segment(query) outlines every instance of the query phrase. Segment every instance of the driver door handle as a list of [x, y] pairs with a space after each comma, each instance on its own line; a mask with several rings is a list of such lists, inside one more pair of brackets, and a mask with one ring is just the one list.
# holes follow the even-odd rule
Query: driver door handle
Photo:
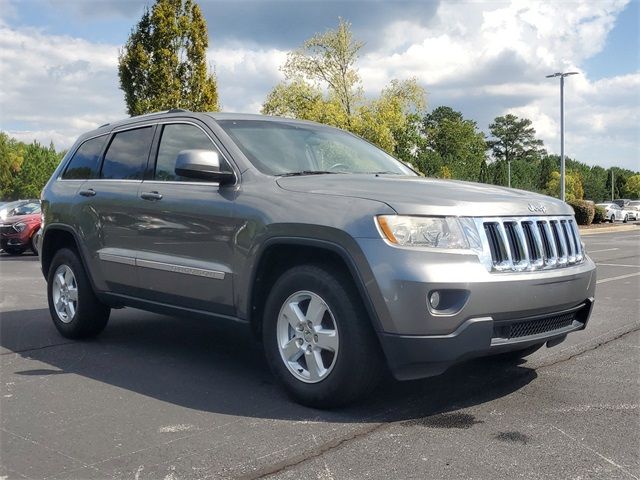
[[79, 195], [86, 197], [92, 197], [96, 195], [96, 191], [94, 189], [90, 188], [89, 189], [81, 190], [79, 191]]
[[145, 192], [140, 195], [141, 198], [146, 200], [155, 201], [160, 200], [164, 197], [160, 193], [156, 191], [151, 191], [153, 192]]

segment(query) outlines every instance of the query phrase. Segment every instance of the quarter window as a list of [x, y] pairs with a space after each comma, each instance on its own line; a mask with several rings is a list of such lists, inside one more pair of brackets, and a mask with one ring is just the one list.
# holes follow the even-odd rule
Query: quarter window
[[97, 177], [98, 164], [106, 138], [106, 134], [86, 141], [78, 148], [62, 176], [63, 179], [89, 179]]
[[164, 126], [158, 151], [155, 173], [155, 180], [176, 181], [203, 181], [184, 177], [175, 174], [175, 166], [178, 155], [182, 150], [193, 149], [212, 150], [217, 151], [215, 146], [204, 132], [196, 126], [188, 124], [169, 124]]
[[101, 178], [108, 179], [142, 179], [153, 137], [153, 127], [145, 127], [116, 133], [106, 152], [102, 167]]

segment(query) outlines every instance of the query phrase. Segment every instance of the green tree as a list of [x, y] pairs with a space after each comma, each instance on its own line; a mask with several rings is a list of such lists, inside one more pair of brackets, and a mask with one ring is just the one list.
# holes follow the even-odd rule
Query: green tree
[[482, 183], [490, 183], [488, 168], [487, 164], [486, 159], [483, 159], [482, 163], [481, 161], [479, 176], [478, 181]]
[[493, 184], [501, 186], [508, 186], [508, 175], [507, 162], [504, 160], [494, 161], [491, 165], [492, 174], [491, 176]]
[[199, 6], [191, 0], [157, 0], [151, 9], [146, 8], [141, 19], [130, 35], [119, 56], [119, 68], [120, 88], [124, 91], [127, 110], [130, 115], [138, 115], [154, 111], [176, 108], [183, 108], [195, 111], [218, 111], [218, 97], [216, 77], [209, 71], [206, 61], [206, 52], [208, 45], [207, 25]]
[[353, 39], [349, 23], [340, 18], [337, 30], [329, 30], [324, 33], [315, 35], [305, 41], [301, 47], [289, 53], [283, 71], [287, 79], [302, 78], [316, 84], [323, 83], [328, 86], [331, 98], [339, 104], [348, 118], [354, 113], [354, 109], [361, 98], [362, 92], [359, 75], [355, 67], [359, 51], [364, 44]]
[[13, 196], [15, 188], [16, 177], [23, 163], [24, 149], [24, 144], [10, 137], [5, 132], [0, 132], [0, 199], [7, 199]]
[[415, 79], [394, 80], [383, 90], [378, 98], [368, 100], [364, 98], [356, 63], [363, 44], [353, 38], [350, 28], [350, 24], [340, 19], [337, 29], [315, 35], [289, 54], [282, 70], [285, 75], [285, 81], [276, 86], [268, 95], [263, 105], [262, 113], [271, 115], [288, 116], [320, 122], [346, 129], [363, 137], [389, 152], [410, 157], [415, 151], [410, 144], [417, 138], [410, 131], [414, 127], [410, 114], [423, 110], [425, 102], [425, 93]]
[[464, 118], [462, 113], [441, 105], [425, 116], [423, 122], [426, 141], [426, 147], [438, 155], [451, 174], [452, 178], [476, 181], [480, 178], [481, 165], [485, 160], [486, 147], [484, 134], [478, 130], [475, 122]]
[[640, 198], [640, 174], [636, 174], [631, 176], [627, 178], [626, 185], [625, 196], [631, 199], [636, 199]]
[[[582, 182], [579, 173], [567, 170], [565, 175], [566, 197], [567, 202], [584, 199], [584, 192]], [[547, 184], [547, 193], [552, 196], [559, 197], [560, 195], [560, 173], [557, 171], [553, 171]]]
[[496, 117], [493, 123], [489, 125], [491, 136], [487, 143], [488, 148], [491, 149], [494, 159], [509, 162], [515, 160], [528, 160], [532, 161], [538, 159], [541, 153], [543, 142], [535, 137], [535, 130], [530, 119], [521, 119], [512, 114], [506, 114], [508, 115]]
[[39, 198], [41, 190], [49, 179], [61, 160], [61, 156], [56, 152], [53, 143], [47, 148], [34, 141], [34, 143], [24, 146], [23, 161], [19, 171], [16, 176], [12, 198]]
[[537, 176], [537, 182], [536, 186], [538, 191], [544, 191], [550, 179], [552, 172], [559, 168], [559, 161], [556, 161], [556, 156], [546, 155], [542, 157], [539, 166], [539, 170]]

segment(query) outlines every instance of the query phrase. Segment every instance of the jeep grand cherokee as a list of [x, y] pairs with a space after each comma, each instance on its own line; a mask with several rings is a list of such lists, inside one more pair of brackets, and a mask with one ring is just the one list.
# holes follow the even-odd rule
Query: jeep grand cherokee
[[266, 357], [275, 377], [292, 397], [303, 404], [326, 408], [353, 401], [372, 389], [386, 365], [398, 380], [435, 376], [462, 359], [495, 354], [514, 359], [562, 342], [568, 333], [585, 328], [593, 303], [596, 280], [595, 264], [585, 255], [571, 207], [559, 200], [528, 192], [488, 185], [423, 178], [381, 150], [346, 131], [309, 122], [252, 115], [171, 111], [132, 118], [103, 126], [80, 137], [55, 172], [41, 195], [44, 218], [41, 252], [42, 270], [48, 282], [48, 301], [53, 322], [64, 337], [79, 338], [96, 335], [106, 326], [111, 308], [129, 306], [163, 313], [248, 323], [264, 344]]

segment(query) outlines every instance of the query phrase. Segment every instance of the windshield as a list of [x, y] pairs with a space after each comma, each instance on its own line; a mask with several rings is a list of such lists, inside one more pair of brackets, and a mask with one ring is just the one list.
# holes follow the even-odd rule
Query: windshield
[[272, 175], [308, 174], [319, 173], [383, 173], [403, 175], [416, 175], [409, 168], [383, 151], [363, 140], [346, 132], [333, 128], [317, 125], [259, 120], [220, 120], [219, 124], [232, 138], [245, 155], [260, 172]]
[[35, 202], [24, 204], [13, 209], [8, 213], [11, 215], [16, 216], [33, 214], [40, 213], [40, 204]]

